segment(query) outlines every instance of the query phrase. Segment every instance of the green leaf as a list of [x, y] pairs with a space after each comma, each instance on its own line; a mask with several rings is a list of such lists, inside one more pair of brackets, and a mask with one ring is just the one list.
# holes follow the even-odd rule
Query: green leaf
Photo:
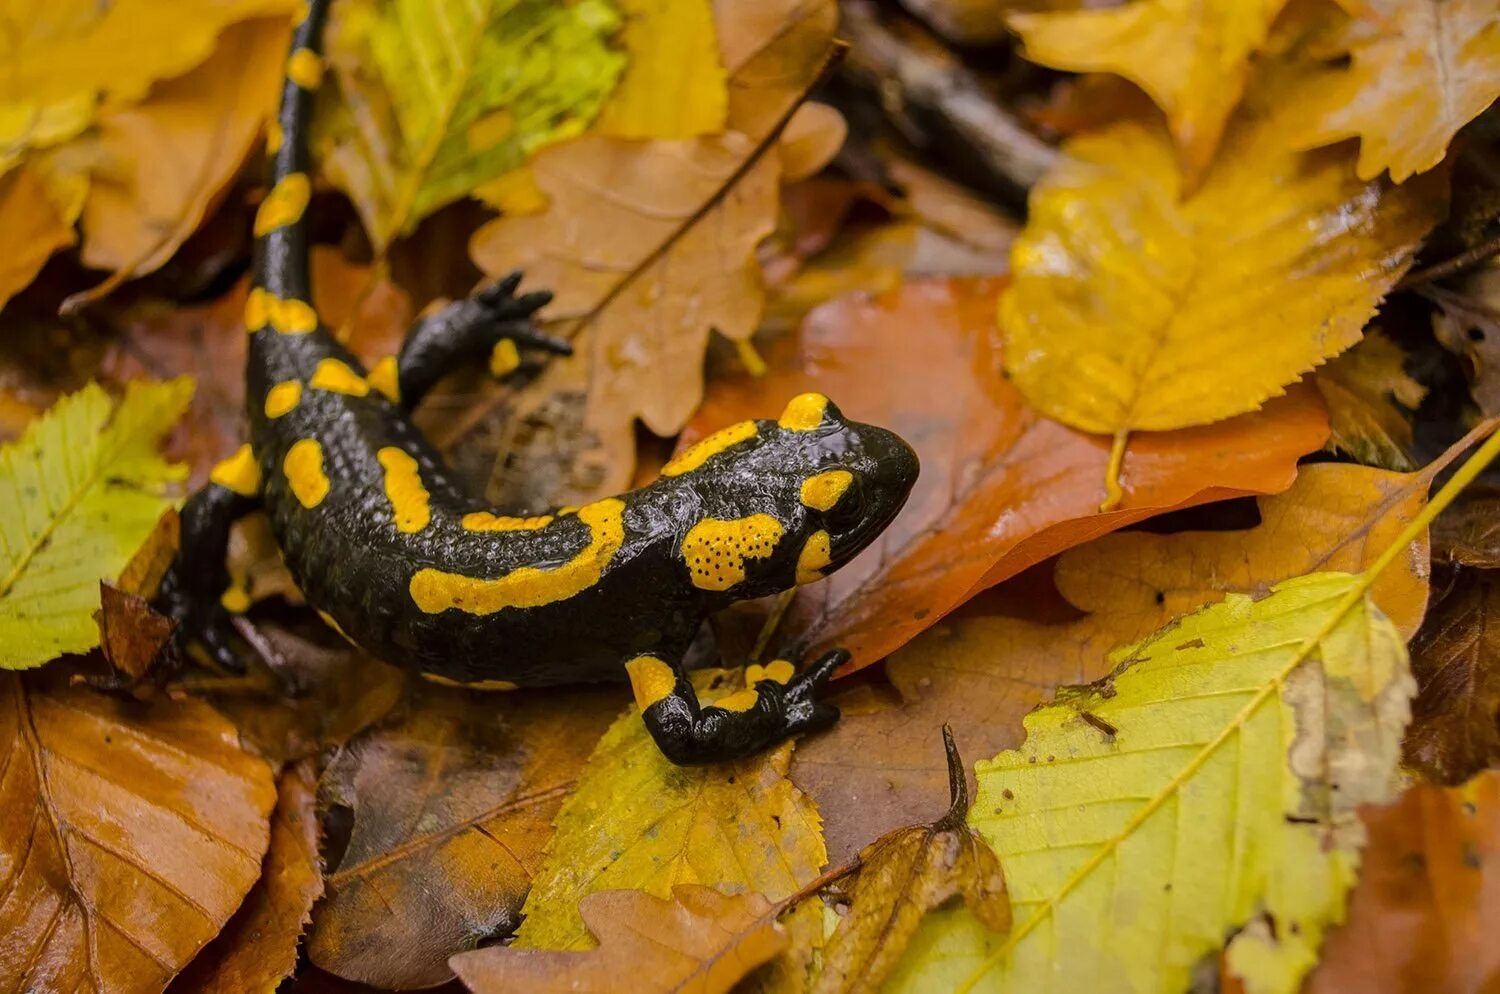
[[333, 147], [322, 157], [331, 179], [351, 196], [377, 249], [383, 249], [433, 211], [523, 164], [527, 155], [544, 144], [581, 133], [616, 85], [626, 57], [609, 46], [621, 20], [608, 0], [582, 0], [566, 4], [542, 0], [342, 0], [335, 6], [328, 47], [339, 94], [323, 122], [322, 138]]
[[0, 448], [0, 571], [0, 669], [35, 668], [65, 652], [82, 652], [98, 644], [99, 632], [91, 615], [99, 605], [99, 580], [114, 578], [172, 502], [166, 485], [184, 479], [186, 467], [165, 461], [156, 450], [160, 439], [182, 415], [194, 390], [191, 378], [183, 377], [163, 383], [131, 382], [118, 404], [95, 383], [59, 401], [46, 415], [31, 424], [20, 440]]

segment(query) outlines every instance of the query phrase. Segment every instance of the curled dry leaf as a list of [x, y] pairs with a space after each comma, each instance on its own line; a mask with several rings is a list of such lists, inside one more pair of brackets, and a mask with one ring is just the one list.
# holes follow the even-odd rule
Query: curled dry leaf
[[1414, 466], [1410, 452], [1413, 441], [1410, 416], [1426, 394], [1426, 388], [1407, 374], [1404, 368], [1405, 354], [1401, 348], [1377, 330], [1372, 330], [1351, 349], [1317, 370], [1314, 379], [1330, 411], [1330, 449], [1344, 452], [1362, 464], [1409, 472]]
[[45, 689], [7, 674], [0, 681], [0, 842], [0, 861], [5, 881], [0, 921], [0, 989], [11, 991], [157, 992], [225, 925], [259, 876], [268, 841], [268, 818], [277, 796], [268, 764], [240, 750], [235, 729], [204, 703], [189, 701], [141, 707], [79, 689]]
[[322, 866], [319, 854], [319, 824], [316, 809], [316, 770], [310, 759], [289, 767], [280, 778], [278, 803], [271, 816], [270, 841], [260, 879], [223, 930], [175, 980], [170, 990], [177, 994], [243, 994], [274, 991], [295, 970], [300, 939], [314, 903], [323, 891]]
[[773, 906], [758, 894], [725, 895], [702, 885], [680, 884], [673, 887], [669, 901], [633, 889], [590, 893], [579, 901], [579, 915], [599, 946], [584, 952], [495, 947], [456, 955], [451, 962], [455, 973], [474, 994], [508, 994], [513, 991], [554, 992], [629, 990], [643, 994], [721, 994], [786, 947], [788, 937], [774, 921]]
[[854, 651], [854, 667], [876, 662], [981, 590], [1073, 545], [1170, 509], [1243, 494], [1278, 492], [1292, 483], [1297, 456], [1321, 445], [1327, 429], [1321, 406], [1309, 390], [1300, 390], [1254, 414], [1213, 426], [1141, 438], [1128, 466], [1124, 510], [1100, 515], [1091, 482], [1103, 474], [1108, 443], [1039, 416], [997, 372], [1004, 347], [992, 321], [998, 280], [918, 280], [874, 299], [855, 297], [833, 301], [811, 314], [798, 335], [775, 340], [766, 351], [770, 372], [761, 378], [742, 376], [718, 380], [679, 444], [744, 418], [774, 416], [790, 397], [807, 390], [824, 391], [852, 418], [889, 427], [913, 444], [922, 462], [922, 473], [903, 513], [863, 554], [824, 581], [801, 589], [778, 630], [777, 640], [812, 647], [840, 644]]
[[117, 670], [136, 678], [144, 675], [176, 627], [175, 621], [155, 611], [149, 604], [176, 555], [180, 540], [180, 518], [176, 508], [169, 508], [122, 571], [116, 583], [100, 582], [101, 606], [94, 616], [100, 630], [100, 643], [105, 657]]
[[1491, 571], [1458, 570], [1451, 591], [1440, 602], [1411, 645], [1413, 671], [1420, 691], [1413, 705], [1413, 721], [1405, 740], [1406, 762], [1425, 777], [1443, 784], [1458, 784], [1487, 767], [1500, 764], [1500, 582]]

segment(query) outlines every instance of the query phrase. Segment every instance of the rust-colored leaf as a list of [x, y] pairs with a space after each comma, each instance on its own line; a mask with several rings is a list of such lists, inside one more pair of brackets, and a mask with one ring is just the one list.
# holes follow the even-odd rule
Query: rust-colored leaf
[[168, 509], [161, 517], [150, 535], [122, 571], [116, 583], [100, 581], [101, 606], [94, 616], [100, 628], [102, 649], [106, 659], [118, 670], [138, 679], [144, 675], [177, 626], [173, 620], [153, 610], [149, 603], [176, 554], [180, 539], [180, 519], [176, 509]]
[[913, 282], [878, 298], [839, 298], [812, 313], [798, 335], [776, 341], [767, 354], [773, 370], [765, 378], [737, 377], [716, 383], [680, 444], [744, 418], [773, 416], [789, 397], [808, 389], [826, 392], [852, 418], [890, 427], [915, 446], [923, 470], [904, 512], [870, 548], [827, 580], [800, 590], [778, 633], [778, 641], [849, 647], [858, 668], [890, 653], [974, 594], [1056, 553], [1162, 511], [1237, 495], [1278, 492], [1292, 483], [1297, 456], [1320, 446], [1327, 431], [1323, 411], [1311, 389], [1296, 390], [1258, 412], [1211, 426], [1142, 436], [1128, 463], [1122, 509], [1098, 514], [1096, 482], [1107, 460], [1109, 443], [1039, 416], [999, 374], [1002, 343], [993, 318], [998, 280], [932, 280]]
[[1500, 764], [1500, 580], [1490, 571], [1458, 570], [1453, 589], [1437, 606], [1411, 645], [1413, 675], [1418, 679], [1419, 693], [1412, 707], [1412, 721], [1404, 740], [1406, 762], [1431, 780], [1447, 784], [1458, 784], [1486, 767]]

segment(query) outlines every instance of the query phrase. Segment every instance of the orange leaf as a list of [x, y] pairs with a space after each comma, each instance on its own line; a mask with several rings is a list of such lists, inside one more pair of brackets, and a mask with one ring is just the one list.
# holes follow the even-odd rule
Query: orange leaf
[[0, 255], [0, 306], [31, 282], [54, 251], [74, 243], [73, 217], [64, 217], [49, 198], [46, 187], [31, 169], [21, 166], [0, 177], [0, 216], [6, 227], [7, 251]]

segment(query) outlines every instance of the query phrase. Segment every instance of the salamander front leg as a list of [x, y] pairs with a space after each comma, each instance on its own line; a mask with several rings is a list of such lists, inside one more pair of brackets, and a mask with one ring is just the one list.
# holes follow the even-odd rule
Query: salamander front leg
[[838, 648], [824, 654], [800, 673], [786, 659], [746, 668], [747, 688], [702, 707], [683, 670], [652, 655], [637, 656], [625, 664], [645, 724], [662, 753], [677, 765], [697, 765], [732, 760], [751, 755], [796, 734], [824, 729], [840, 717], [837, 707], [814, 700], [832, 674], [850, 655]]

